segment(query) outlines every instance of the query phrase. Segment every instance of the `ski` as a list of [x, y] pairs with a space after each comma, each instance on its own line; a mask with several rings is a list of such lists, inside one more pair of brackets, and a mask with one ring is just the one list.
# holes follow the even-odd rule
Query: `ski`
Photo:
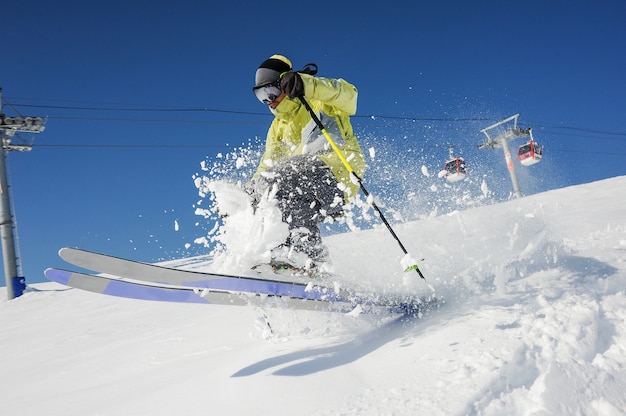
[[[230, 290], [247, 292], [270, 293], [277, 295], [288, 295], [296, 294], [300, 296], [305, 290], [330, 291], [335, 290], [324, 287], [324, 279], [316, 282], [305, 276], [295, 276], [291, 277], [274, 275], [270, 278], [258, 273], [251, 275], [222, 274], [171, 268], [153, 264], [139, 262], [99, 253], [73, 248], [64, 248], [59, 251], [60, 257], [72, 264], [92, 271], [101, 274], [111, 275], [125, 280], [129, 279], [144, 282], [171, 285], [175, 285], [222, 290]], [[343, 290], [339, 290], [339, 294], [348, 297], [349, 293]]]
[[381, 304], [371, 301], [354, 298], [350, 299], [343, 299], [335, 293], [327, 290], [306, 289], [301, 292], [285, 292], [280, 289], [264, 293], [173, 285], [168, 285], [138, 281], [122, 280], [113, 276], [97, 275], [58, 269], [50, 268], [45, 271], [46, 277], [50, 280], [70, 287], [96, 293], [131, 299], [171, 302], [208, 304], [238, 306], [252, 306], [268, 308], [279, 308], [346, 313], [353, 312], [372, 314], [389, 313], [404, 314], [418, 309], [406, 305], [394, 304]]
[[[415, 314], [434, 303], [435, 299], [378, 297], [364, 294], [357, 294], [345, 289], [336, 289], [334, 283], [327, 278], [312, 279], [307, 276], [295, 276], [273, 275], [250, 272], [250, 275], [226, 274], [180, 269], [130, 260], [76, 248], [62, 248], [58, 253], [64, 260], [76, 266], [90, 270], [95, 274], [51, 269], [46, 270], [46, 276], [51, 280], [73, 287], [94, 292], [138, 299], [201, 303], [238, 304], [234, 298], [245, 297], [248, 304], [253, 296], [268, 297], [273, 300], [281, 299], [281, 304], [299, 309], [323, 309], [349, 311], [357, 307], [369, 309], [382, 309], [389, 312]], [[323, 302], [312, 307], [308, 305], [308, 301]], [[334, 304], [333, 308], [327, 307], [329, 302]]]

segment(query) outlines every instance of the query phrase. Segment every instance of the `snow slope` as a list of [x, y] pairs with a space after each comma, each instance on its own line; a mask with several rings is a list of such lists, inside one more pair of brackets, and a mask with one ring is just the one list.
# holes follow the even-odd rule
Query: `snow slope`
[[33, 285], [23, 297], [0, 303], [0, 361], [3, 404], [1, 415], [203, 415], [207, 414], [326, 415], [625, 415], [626, 405], [626, 176], [544, 193], [501, 204], [467, 210], [396, 226], [396, 231], [411, 253], [425, 258], [422, 267], [428, 282], [422, 282], [416, 274], [403, 274], [399, 265], [402, 253], [384, 228], [327, 237], [336, 270], [346, 275], [343, 284], [353, 284], [376, 293], [389, 292], [435, 294], [445, 300], [440, 307], [415, 318], [366, 317], [298, 311], [144, 302], [86, 293], [51, 283]]

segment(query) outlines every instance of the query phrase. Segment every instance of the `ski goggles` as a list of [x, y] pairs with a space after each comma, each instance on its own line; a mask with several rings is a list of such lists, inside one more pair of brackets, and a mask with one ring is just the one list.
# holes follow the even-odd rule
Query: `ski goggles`
[[257, 98], [263, 103], [268, 105], [275, 101], [280, 96], [282, 92], [276, 82], [272, 84], [268, 84], [261, 86], [252, 88], [254, 93]]

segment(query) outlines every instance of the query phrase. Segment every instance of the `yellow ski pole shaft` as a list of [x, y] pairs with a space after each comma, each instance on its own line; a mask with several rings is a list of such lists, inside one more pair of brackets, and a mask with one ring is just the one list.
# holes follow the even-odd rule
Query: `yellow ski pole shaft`
[[[361, 190], [367, 199], [370, 195], [370, 194], [365, 187], [360, 177], [356, 174], [347, 160], [320, 120], [304, 97], [300, 95], [299, 99], [308, 111], [310, 114], [313, 120], [321, 131], [347, 170], [357, 181]], [[388, 230], [399, 245], [404, 254], [407, 256], [408, 252], [402, 242], [394, 231], [382, 212], [372, 198], [371, 202], [372, 206], [377, 213]], [[425, 280], [426, 279], [416, 264], [410, 267], [410, 268], [415, 270], [421, 278]]]

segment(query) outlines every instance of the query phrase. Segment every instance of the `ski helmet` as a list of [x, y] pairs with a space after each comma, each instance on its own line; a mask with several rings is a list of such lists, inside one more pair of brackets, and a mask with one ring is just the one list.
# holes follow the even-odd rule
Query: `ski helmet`
[[275, 54], [273, 55], [262, 63], [257, 70], [255, 76], [255, 87], [258, 87], [273, 83], [277, 81], [283, 73], [291, 71], [292, 67], [291, 61], [284, 56]]

